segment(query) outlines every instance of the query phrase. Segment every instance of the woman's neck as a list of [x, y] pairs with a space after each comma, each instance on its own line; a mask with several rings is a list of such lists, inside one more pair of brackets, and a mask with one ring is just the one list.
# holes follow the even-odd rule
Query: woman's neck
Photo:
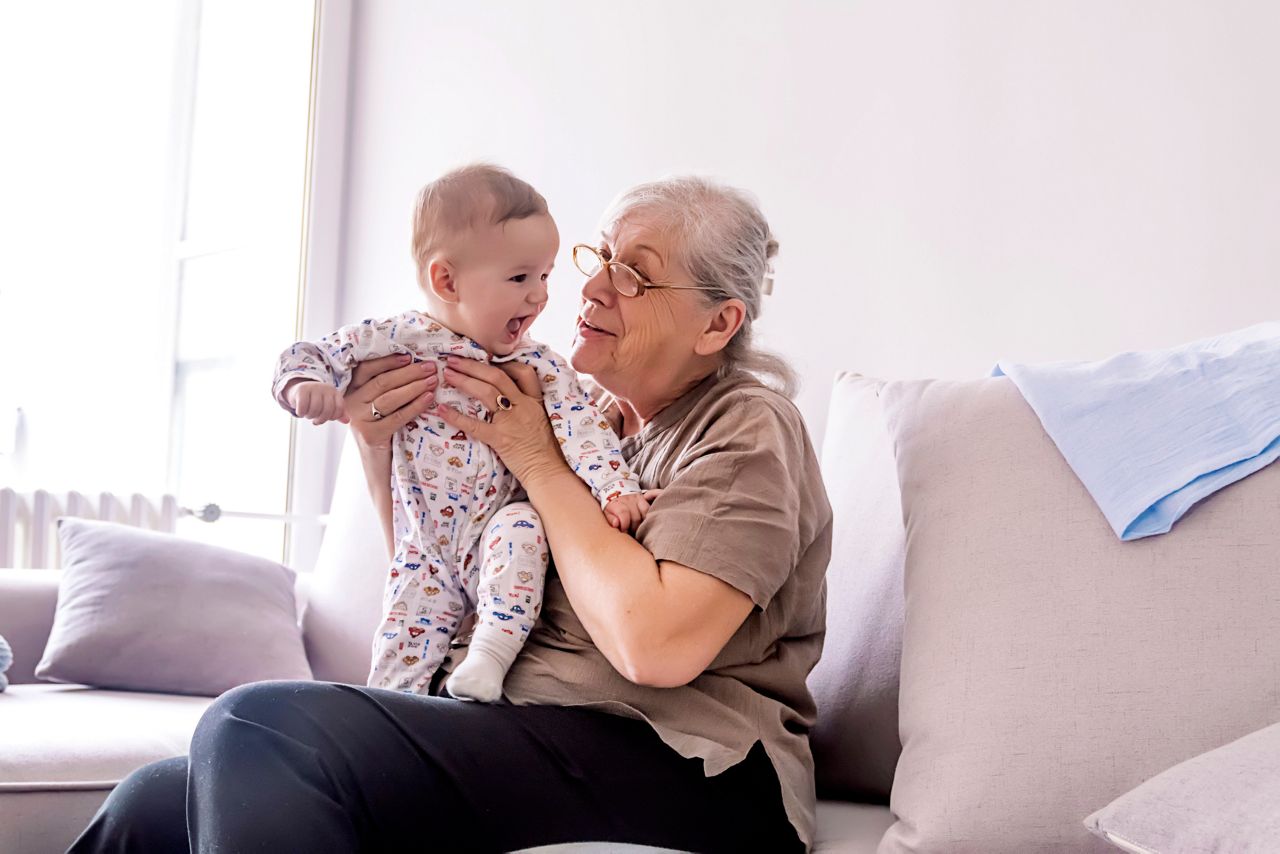
[[716, 370], [716, 366], [703, 363], [689, 368], [678, 376], [667, 381], [647, 387], [641, 384], [636, 387], [608, 389], [613, 395], [622, 417], [621, 436], [635, 435], [670, 405], [681, 398]]

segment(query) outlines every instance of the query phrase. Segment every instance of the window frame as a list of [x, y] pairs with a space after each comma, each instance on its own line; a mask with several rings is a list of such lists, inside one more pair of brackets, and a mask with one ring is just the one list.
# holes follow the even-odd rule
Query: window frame
[[[337, 328], [342, 289], [342, 256], [348, 108], [353, 11], [353, 0], [316, 0], [306, 174], [299, 270], [297, 340], [315, 339]], [[332, 499], [340, 453], [347, 431], [331, 424], [321, 429], [299, 429], [299, 421], [292, 418], [285, 514], [318, 518], [327, 513]], [[289, 523], [285, 527], [284, 563], [303, 573], [314, 569], [325, 527], [319, 524]]]

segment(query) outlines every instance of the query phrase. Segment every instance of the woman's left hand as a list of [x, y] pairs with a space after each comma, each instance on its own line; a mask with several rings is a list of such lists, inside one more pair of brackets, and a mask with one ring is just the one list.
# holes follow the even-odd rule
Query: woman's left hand
[[[441, 405], [437, 407], [438, 416], [451, 426], [492, 447], [506, 466], [527, 490], [537, 478], [569, 472], [543, 406], [541, 385], [534, 368], [520, 363], [505, 363], [499, 367], [471, 359], [449, 357], [442, 381], [483, 402], [492, 414], [489, 422], [474, 419], [452, 407]], [[497, 404], [500, 394], [510, 400], [510, 409], [503, 410]]]

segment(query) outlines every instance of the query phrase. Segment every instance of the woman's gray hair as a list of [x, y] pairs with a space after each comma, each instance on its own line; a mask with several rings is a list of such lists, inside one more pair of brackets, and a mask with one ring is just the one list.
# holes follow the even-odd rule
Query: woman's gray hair
[[709, 307], [735, 297], [746, 306], [746, 317], [738, 331], [723, 351], [724, 359], [721, 374], [740, 369], [766, 380], [785, 396], [793, 397], [799, 384], [796, 373], [783, 358], [753, 346], [753, 322], [760, 316], [762, 295], [772, 290], [772, 260], [779, 246], [755, 198], [746, 192], [703, 177], [691, 176], [668, 178], [638, 185], [618, 196], [605, 214], [601, 231], [612, 236], [622, 222], [640, 214], [653, 216], [675, 237], [680, 259], [697, 283], [715, 288], [698, 292]]

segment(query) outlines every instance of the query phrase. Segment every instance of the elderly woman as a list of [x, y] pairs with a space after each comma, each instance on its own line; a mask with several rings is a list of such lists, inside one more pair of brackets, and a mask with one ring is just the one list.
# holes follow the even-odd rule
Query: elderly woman
[[[484, 401], [510, 400], [486, 423], [442, 407], [439, 417], [493, 447], [524, 487], [545, 528], [556, 572], [548, 575], [542, 616], [505, 680], [503, 703], [488, 705], [332, 683], [284, 681], [255, 683], [226, 692], [204, 713], [189, 755], [147, 765], [119, 785], [72, 850], [204, 850], [330, 851], [381, 850], [502, 851], [581, 840], [639, 843], [696, 851], [804, 851], [813, 843], [814, 781], [808, 737], [816, 709], [804, 681], [820, 655], [825, 623], [825, 571], [830, 551], [831, 513], [803, 421], [788, 398], [760, 382], [759, 374], [792, 385], [786, 365], [752, 348], [752, 331], [776, 243], [757, 205], [741, 192], [698, 178], [644, 184], [622, 195], [606, 217], [599, 246], [576, 246], [573, 260], [586, 275], [571, 365], [598, 384], [598, 401], [623, 438], [623, 451], [646, 489], [661, 489], [634, 538], [610, 525], [582, 481], [566, 467], [540, 401], [540, 380], [527, 367], [459, 360], [446, 368], [442, 380]], [[386, 359], [370, 362], [346, 399], [373, 495], [390, 537], [390, 438], [396, 428], [430, 408], [436, 382]], [[371, 421], [371, 403], [386, 417]]]

